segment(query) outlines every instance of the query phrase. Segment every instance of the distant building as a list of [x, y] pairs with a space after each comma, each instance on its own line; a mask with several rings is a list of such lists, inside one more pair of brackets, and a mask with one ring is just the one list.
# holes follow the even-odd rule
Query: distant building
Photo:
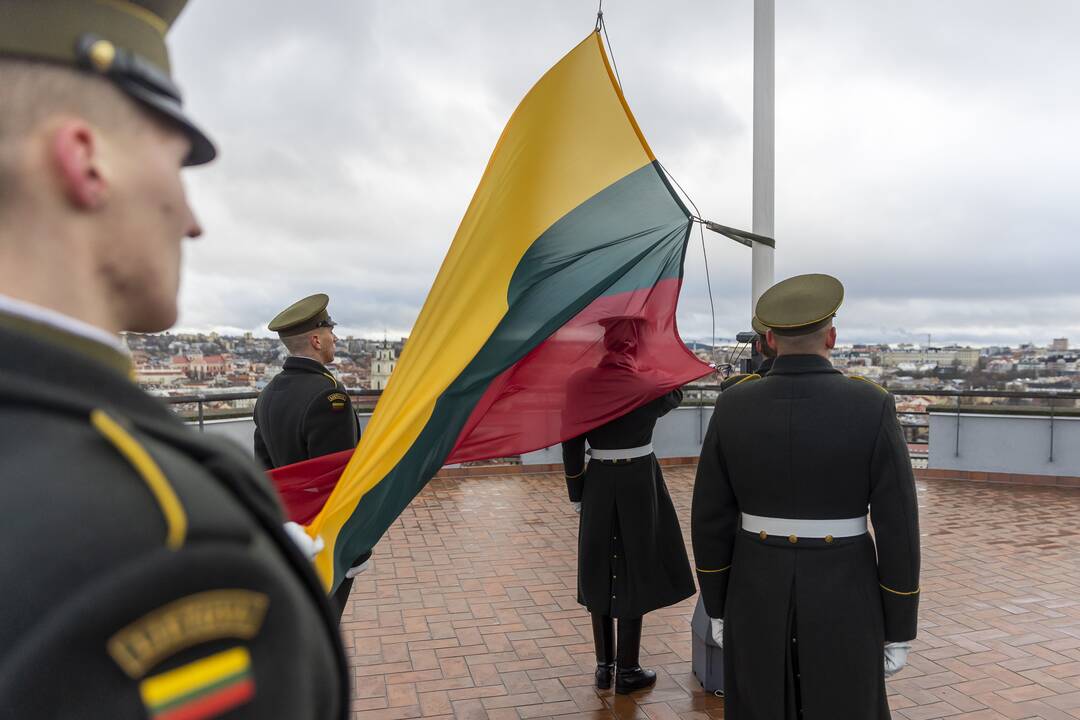
[[227, 354], [204, 355], [200, 353], [194, 353], [190, 355], [177, 355], [172, 357], [169, 365], [170, 369], [177, 370], [192, 378], [209, 378], [228, 373], [232, 368], [231, 357]]
[[977, 348], [941, 347], [916, 348], [908, 346], [897, 349], [887, 349], [881, 353], [881, 364], [885, 367], [898, 367], [903, 364], [912, 364], [916, 366], [958, 367], [966, 369], [977, 368], [981, 351]]
[[1023, 373], [1036, 373], [1046, 369], [1046, 361], [1033, 356], [1024, 356], [1016, 364], [1016, 371]]
[[1066, 352], [1069, 348], [1069, 343], [1068, 338], [1054, 338], [1051, 344], [1051, 351], [1058, 352]]
[[389, 343], [384, 342], [380, 347], [375, 349], [371, 362], [370, 385], [373, 390], [385, 390], [388, 380], [396, 366], [396, 353]]
[[179, 384], [183, 382], [186, 378], [186, 373], [182, 370], [174, 369], [143, 367], [137, 367], [135, 373], [135, 380], [138, 385], [148, 387], [160, 387]]

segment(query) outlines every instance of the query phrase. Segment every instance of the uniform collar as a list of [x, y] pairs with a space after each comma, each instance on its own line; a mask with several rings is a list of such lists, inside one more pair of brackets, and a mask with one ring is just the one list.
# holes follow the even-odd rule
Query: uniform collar
[[777, 357], [769, 371], [769, 375], [819, 373], [838, 373], [829, 360], [819, 355], [809, 354], [811, 355], [786, 355]]
[[89, 409], [100, 408], [135, 421], [159, 425], [174, 425], [179, 422], [166, 407], [137, 387], [126, 372], [96, 357], [66, 338], [59, 341], [22, 318], [0, 314], [0, 346], [5, 350], [0, 355], [0, 380], [8, 381], [0, 391], [2, 395], [13, 393], [44, 406], [56, 405]]
[[329, 374], [329, 370], [321, 363], [316, 360], [302, 356], [290, 355], [285, 360], [282, 367], [287, 370], [303, 370], [323, 374]]
[[775, 361], [775, 359], [770, 357], [766, 357], [760, 365], [755, 372], [760, 376], [764, 376], [771, 371]]
[[130, 356], [118, 337], [106, 331], [57, 311], [0, 294], [0, 325], [16, 332], [32, 336], [45, 342], [67, 348], [108, 366], [131, 379], [132, 365]]

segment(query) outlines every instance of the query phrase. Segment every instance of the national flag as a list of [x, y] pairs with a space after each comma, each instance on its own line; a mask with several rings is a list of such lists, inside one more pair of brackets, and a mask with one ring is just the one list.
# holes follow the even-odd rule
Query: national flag
[[179, 667], [147, 678], [140, 683], [140, 694], [151, 720], [203, 720], [217, 717], [250, 701], [255, 696], [255, 687], [252, 675], [250, 654], [245, 647], [236, 647], [200, 659]]
[[710, 371], [680, 340], [674, 319], [692, 218], [668, 182], [628, 108], [597, 32], [578, 45], [538, 81], [514, 112], [500, 138], [397, 365], [356, 450], [318, 458], [272, 472], [294, 518], [306, 521], [328, 491], [333, 490], [308, 529], [328, 544], [315, 563], [327, 587], [335, 588], [354, 559], [370, 550], [403, 509], [444, 464], [511, 455], [554, 445], [613, 419]]

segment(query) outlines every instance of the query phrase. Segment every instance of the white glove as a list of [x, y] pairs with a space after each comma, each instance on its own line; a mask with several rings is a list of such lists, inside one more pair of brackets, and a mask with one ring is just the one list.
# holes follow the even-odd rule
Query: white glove
[[886, 643], [884, 647], [884, 673], [885, 677], [890, 677], [898, 672], [906, 665], [909, 650], [911, 646], [910, 642], [894, 642]]
[[582, 503], [579, 501], [571, 501], [571, 504], [576, 513], [581, 514]]
[[720, 619], [710, 618], [712, 640], [716, 643], [716, 645], [722, 648], [723, 646], [723, 634], [724, 620]]
[[370, 558], [358, 565], [351, 567], [346, 573], [345, 577], [349, 579], [353, 578], [368, 569], [370, 564]]
[[306, 533], [302, 526], [293, 521], [289, 521], [283, 524], [285, 532], [310, 562], [324, 549], [324, 542], [320, 535], [313, 539]]

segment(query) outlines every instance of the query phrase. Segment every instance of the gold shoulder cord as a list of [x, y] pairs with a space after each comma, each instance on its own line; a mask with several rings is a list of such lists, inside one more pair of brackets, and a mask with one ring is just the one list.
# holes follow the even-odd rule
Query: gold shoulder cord
[[849, 379], [861, 381], [870, 385], [876, 388], [885, 393], [889, 393], [886, 389], [877, 383], [866, 378], [861, 376], [855, 375], [848, 375]]
[[752, 373], [747, 375], [732, 385], [733, 388], [747, 381], [759, 379], [762, 377], [758, 374]]
[[147, 486], [158, 504], [165, 519], [167, 528], [166, 545], [169, 549], [176, 550], [184, 544], [187, 528], [187, 520], [186, 513], [173, 488], [160, 468], [142, 445], [128, 432], [102, 410], [94, 409], [90, 416], [91, 425], [128, 461]]

